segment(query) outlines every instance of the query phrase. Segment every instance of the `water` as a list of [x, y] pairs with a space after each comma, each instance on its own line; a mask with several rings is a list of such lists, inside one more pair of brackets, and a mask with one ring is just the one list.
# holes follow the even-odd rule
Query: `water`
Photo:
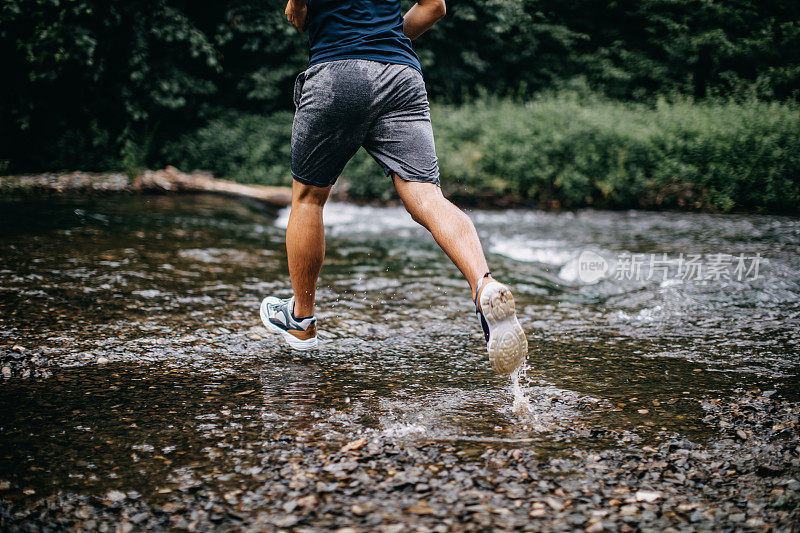
[[[259, 324], [258, 303], [267, 294], [289, 295], [283, 232], [288, 214], [213, 196], [147, 196], [92, 199], [0, 198], [0, 354], [9, 361], [15, 344], [27, 348], [25, 354], [50, 362], [22, 376], [20, 368], [0, 385], [0, 487], [8, 485], [4, 497], [37, 497], [58, 490], [104, 491], [115, 486], [156, 496], [191, 486], [236, 487], [260, 468], [263, 449], [311, 445], [332, 450], [357, 437], [376, 434], [440, 442], [472, 455], [489, 446], [532, 447], [544, 454], [559, 454], [571, 449], [654, 441], [677, 434], [699, 441], [708, 437], [701, 400], [734, 395], [738, 389], [774, 390], [798, 399], [800, 296], [800, 220], [786, 217], [590, 211], [556, 213], [522, 210], [472, 212], [495, 276], [512, 286], [530, 346], [527, 371], [511, 380], [492, 374], [466, 284], [431, 239], [401, 208], [330, 204], [326, 209], [328, 253], [319, 288], [320, 353], [293, 354]], [[678, 276], [680, 254], [760, 255], [757, 279], [699, 281]], [[596, 283], [584, 283], [578, 256], [589, 249], [617, 267], [629, 253], [667, 260], [665, 277], [645, 264], [638, 279], [616, 279], [611, 273]]]

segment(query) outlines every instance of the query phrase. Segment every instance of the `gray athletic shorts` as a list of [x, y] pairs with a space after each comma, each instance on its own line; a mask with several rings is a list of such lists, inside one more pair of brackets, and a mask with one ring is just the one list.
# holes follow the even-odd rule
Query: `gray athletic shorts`
[[439, 184], [439, 173], [426, 91], [422, 74], [413, 67], [359, 59], [343, 59], [312, 65], [297, 77], [294, 90], [295, 113], [291, 141], [291, 170], [293, 178], [303, 184], [325, 187], [334, 184], [347, 163], [361, 146], [378, 162], [388, 176], [395, 172], [402, 180]]

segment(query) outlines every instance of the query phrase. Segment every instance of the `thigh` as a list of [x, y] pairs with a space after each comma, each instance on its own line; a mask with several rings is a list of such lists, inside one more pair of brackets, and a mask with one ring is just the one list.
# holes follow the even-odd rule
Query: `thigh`
[[349, 160], [362, 144], [369, 127], [369, 87], [367, 81], [353, 72], [352, 66], [343, 61], [335, 61], [312, 66], [299, 76], [295, 84], [295, 100], [296, 110], [292, 128], [291, 151], [291, 169], [293, 178], [303, 184], [325, 187], [334, 183]]
[[383, 100], [380, 113], [374, 120], [364, 140], [364, 149], [381, 165], [388, 177], [395, 173], [401, 180], [439, 184], [439, 172], [428, 102], [422, 75], [412, 67], [406, 67], [401, 75], [394, 76], [380, 89], [388, 95]]

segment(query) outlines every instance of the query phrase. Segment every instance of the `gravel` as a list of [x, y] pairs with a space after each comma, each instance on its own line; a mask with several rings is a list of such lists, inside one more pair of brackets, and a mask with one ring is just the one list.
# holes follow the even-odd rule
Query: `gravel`
[[708, 401], [706, 422], [717, 427], [717, 435], [702, 445], [676, 436], [657, 445], [630, 445], [606, 449], [573, 449], [552, 457], [539, 456], [534, 450], [499, 446], [472, 456], [451, 443], [400, 440], [383, 436], [371, 436], [342, 443], [330, 454], [330, 443], [285, 443], [265, 451], [261, 469], [251, 475], [258, 483], [248, 489], [234, 488], [221, 494], [206, 486], [194, 485], [149, 501], [133, 491], [115, 490], [102, 494], [59, 493], [28, 502], [0, 499], [0, 527], [5, 531], [35, 531], [64, 528], [103, 531], [164, 530], [212, 531], [267, 530], [407, 531], [502, 530], [555, 531], [628, 531], [797, 530], [800, 519], [800, 471], [799, 406], [772, 395], [743, 391], [738, 399]]

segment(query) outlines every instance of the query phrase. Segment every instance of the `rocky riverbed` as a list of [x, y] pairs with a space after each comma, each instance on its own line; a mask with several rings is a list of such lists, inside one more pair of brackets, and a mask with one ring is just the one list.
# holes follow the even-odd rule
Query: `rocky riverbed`
[[[796, 332], [800, 326], [800, 220], [784, 217], [618, 212], [545, 213], [529, 210], [471, 211], [494, 272], [513, 287], [521, 321], [529, 336], [528, 371], [517, 389], [491, 372], [463, 279], [427, 235], [400, 208], [331, 203], [325, 211], [329, 251], [318, 291], [321, 351], [295, 354], [261, 326], [256, 310], [264, 295], [289, 293], [283, 237], [288, 211], [214, 195], [25, 195], [0, 198], [0, 329], [0, 531], [254, 530], [435, 531], [528, 529], [534, 531], [796, 531], [800, 526], [799, 352]], [[664, 270], [633, 276], [581, 282], [575, 265], [585, 249], [608, 259], [648, 254], [662, 262]], [[742, 279], [720, 272], [719, 252], [761, 259]], [[697, 268], [714, 268], [718, 279], [682, 276], [679, 266], [687, 253], [698, 254]]]
[[263, 530], [414, 531], [501, 530], [560, 531], [698, 531], [715, 530], [796, 531], [800, 522], [800, 408], [768, 392], [748, 391], [735, 401], [707, 401], [707, 419], [719, 432], [706, 443], [694, 443], [682, 438], [667, 438], [661, 444], [590, 449], [566, 449], [558, 456], [544, 457], [523, 447], [490, 447], [477, 451], [438, 443], [368, 436], [346, 443], [309, 441], [298, 435], [277, 435], [265, 446], [258, 466], [228, 475], [234, 479], [230, 489], [221, 493], [191, 479], [177, 490], [169, 490], [155, 498], [145, 498], [136, 491], [111, 490], [97, 495], [66, 492], [27, 502], [2, 500], [0, 526], [9, 532], [69, 529], [92, 531], [120, 531], [174, 529], [196, 531]]

